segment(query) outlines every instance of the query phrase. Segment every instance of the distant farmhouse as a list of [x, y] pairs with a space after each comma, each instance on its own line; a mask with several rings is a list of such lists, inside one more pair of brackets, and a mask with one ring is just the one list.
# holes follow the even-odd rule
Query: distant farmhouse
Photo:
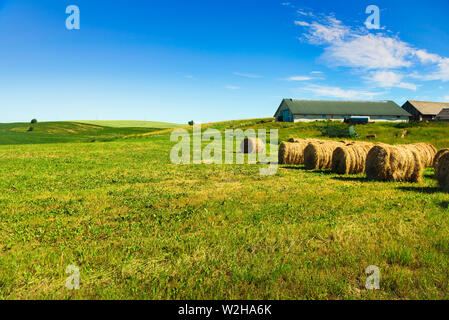
[[418, 101], [407, 101], [402, 107], [412, 115], [411, 120], [416, 121], [432, 121], [437, 120], [437, 115], [444, 109], [449, 107], [449, 103], [434, 102]]
[[443, 109], [436, 117], [436, 120], [439, 121], [444, 121], [449, 122], [449, 108], [447, 108]]
[[392, 101], [331, 101], [309, 100], [302, 100], [284, 99], [275, 114], [276, 121], [285, 122], [307, 122], [333, 120], [338, 121], [344, 121], [353, 118], [367, 118], [372, 122], [408, 122], [411, 115]]

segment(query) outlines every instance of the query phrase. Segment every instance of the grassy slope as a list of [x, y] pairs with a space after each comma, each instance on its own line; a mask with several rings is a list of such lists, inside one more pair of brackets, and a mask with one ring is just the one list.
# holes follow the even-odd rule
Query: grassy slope
[[[28, 123], [16, 123], [0, 124], [0, 145], [23, 144], [41, 144], [52, 143], [75, 142], [110, 141], [132, 134], [138, 134], [158, 130], [157, 128], [114, 128], [95, 125], [69, 122], [43, 122], [32, 125]], [[28, 132], [30, 126], [34, 127], [34, 131]]]
[[118, 128], [128, 128], [132, 127], [145, 128], [151, 128], [164, 129], [177, 128], [186, 126], [186, 125], [170, 123], [161, 122], [147, 121], [115, 121], [97, 120], [95, 121], [73, 121], [75, 122], [95, 125]]
[[[261, 177], [256, 165], [172, 165], [169, 161], [170, 143], [168, 133], [131, 140], [92, 144], [69, 143], [48, 145], [0, 146], [0, 298], [98, 298], [191, 299], [200, 298], [237, 299], [386, 298], [401, 299], [424, 298], [449, 298], [449, 194], [440, 193], [429, 168], [421, 184], [369, 182], [361, 176], [340, 177], [325, 171], [306, 172], [302, 167], [282, 167], [276, 176]], [[408, 139], [396, 139], [390, 130], [403, 130], [382, 125], [358, 127], [359, 134], [376, 133], [383, 142], [430, 141], [441, 147], [449, 146], [447, 126], [433, 124], [425, 128], [411, 128]], [[218, 129], [230, 127], [282, 127], [281, 138], [293, 136], [318, 136], [314, 125], [260, 124], [254, 121], [213, 124]], [[370, 265], [380, 266], [382, 291], [372, 292], [365, 291], [365, 268]], [[81, 290], [74, 292], [65, 290], [65, 268], [72, 263], [81, 268]]]

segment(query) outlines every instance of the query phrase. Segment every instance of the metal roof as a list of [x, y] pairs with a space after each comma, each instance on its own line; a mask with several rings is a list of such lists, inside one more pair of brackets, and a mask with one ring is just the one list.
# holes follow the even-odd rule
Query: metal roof
[[437, 116], [437, 119], [448, 119], [449, 121], [449, 108], [447, 108], [443, 109]]
[[392, 101], [335, 101], [313, 100], [304, 100], [284, 99], [282, 102], [286, 104], [293, 114], [298, 115], [333, 115], [356, 116], [403, 116], [410, 117], [411, 115]]
[[408, 101], [411, 105], [423, 115], [436, 115], [440, 113], [444, 108], [449, 108], [449, 103], [436, 102], [420, 101]]

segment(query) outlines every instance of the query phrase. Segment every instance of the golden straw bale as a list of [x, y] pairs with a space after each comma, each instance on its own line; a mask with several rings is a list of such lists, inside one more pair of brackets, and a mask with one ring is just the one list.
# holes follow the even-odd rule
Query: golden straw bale
[[407, 145], [413, 147], [417, 151], [418, 151], [420, 155], [423, 162], [423, 166], [426, 167], [432, 167], [434, 162], [434, 158], [437, 152], [437, 150], [433, 145], [425, 143], [418, 143], [409, 145]]
[[259, 139], [253, 138], [245, 138], [242, 142], [240, 148], [242, 153], [264, 153], [266, 149], [265, 150], [265, 145], [263, 141]]
[[348, 144], [344, 146], [337, 147], [334, 152], [332, 158], [332, 171], [339, 174], [357, 174], [364, 173], [365, 171], [366, 158], [369, 151], [374, 145], [373, 143], [359, 142], [354, 142]]
[[290, 165], [299, 165], [304, 163], [304, 150], [310, 142], [315, 141], [319, 141], [312, 139], [299, 139], [293, 138], [289, 140], [291, 142], [284, 142], [280, 145], [278, 154], [279, 160], [279, 164]]
[[444, 152], [438, 160], [436, 174], [436, 178], [438, 181], [443, 191], [449, 192], [449, 152]]
[[279, 164], [299, 165], [304, 163], [304, 156], [303, 154], [306, 144], [304, 143], [294, 143], [284, 142], [280, 144], [278, 156], [279, 158]]
[[322, 141], [320, 142], [312, 142], [308, 144], [304, 151], [304, 163], [307, 170], [320, 169], [331, 169], [332, 165], [332, 159], [333, 153], [337, 147], [346, 145], [342, 142], [328, 141]]
[[435, 177], [439, 174], [437, 173], [438, 169], [438, 165], [439, 161], [444, 154], [449, 153], [449, 149], [443, 149], [439, 151], [438, 152], [436, 155], [435, 154], [433, 166], [435, 171]]
[[410, 145], [404, 146], [406, 145], [393, 146], [385, 144], [376, 144], [368, 153], [366, 163], [366, 172], [368, 179], [384, 181], [404, 181], [417, 182], [421, 181], [424, 169], [423, 162], [420, 153], [417, 148]]

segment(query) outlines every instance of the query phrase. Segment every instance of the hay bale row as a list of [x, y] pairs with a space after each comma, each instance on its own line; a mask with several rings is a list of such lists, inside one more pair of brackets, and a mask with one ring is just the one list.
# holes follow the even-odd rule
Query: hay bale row
[[319, 140], [307, 139], [290, 139], [289, 142], [284, 142], [280, 144], [278, 156], [279, 160], [279, 164], [288, 165], [300, 165], [304, 163], [304, 150], [310, 142]]
[[433, 145], [425, 143], [417, 143], [415, 144], [411, 144], [406, 146], [410, 146], [420, 154], [422, 161], [423, 166], [426, 167], [432, 167], [434, 163], [434, 159], [437, 152], [437, 150]]
[[332, 165], [332, 157], [336, 148], [346, 145], [342, 142], [328, 141], [322, 141], [320, 142], [310, 142], [307, 146], [304, 151], [304, 163], [307, 170], [322, 169], [331, 169]]
[[419, 182], [422, 178], [424, 167], [421, 153], [419, 149], [421, 147], [414, 145], [404, 145], [394, 146], [383, 144], [376, 144], [368, 153], [366, 161], [366, 173], [368, 179], [383, 181], [400, 181]]
[[435, 176], [439, 183], [439, 184], [443, 191], [449, 192], [449, 150], [445, 148], [445, 151], [441, 153], [435, 168]]
[[434, 161], [433, 165], [435, 173], [435, 178], [438, 174], [439, 162], [441, 158], [442, 158], [444, 154], [449, 153], [449, 149], [443, 149], [439, 151], [438, 152], [434, 157]]
[[245, 138], [242, 142], [240, 146], [241, 152], [246, 154], [255, 153], [265, 153], [266, 149], [264, 142], [262, 140], [255, 138]]
[[354, 142], [348, 144], [344, 146], [340, 146], [335, 149], [332, 156], [332, 171], [339, 174], [359, 174], [365, 172], [365, 168], [367, 155], [370, 150], [374, 145], [373, 143], [361, 142]]

